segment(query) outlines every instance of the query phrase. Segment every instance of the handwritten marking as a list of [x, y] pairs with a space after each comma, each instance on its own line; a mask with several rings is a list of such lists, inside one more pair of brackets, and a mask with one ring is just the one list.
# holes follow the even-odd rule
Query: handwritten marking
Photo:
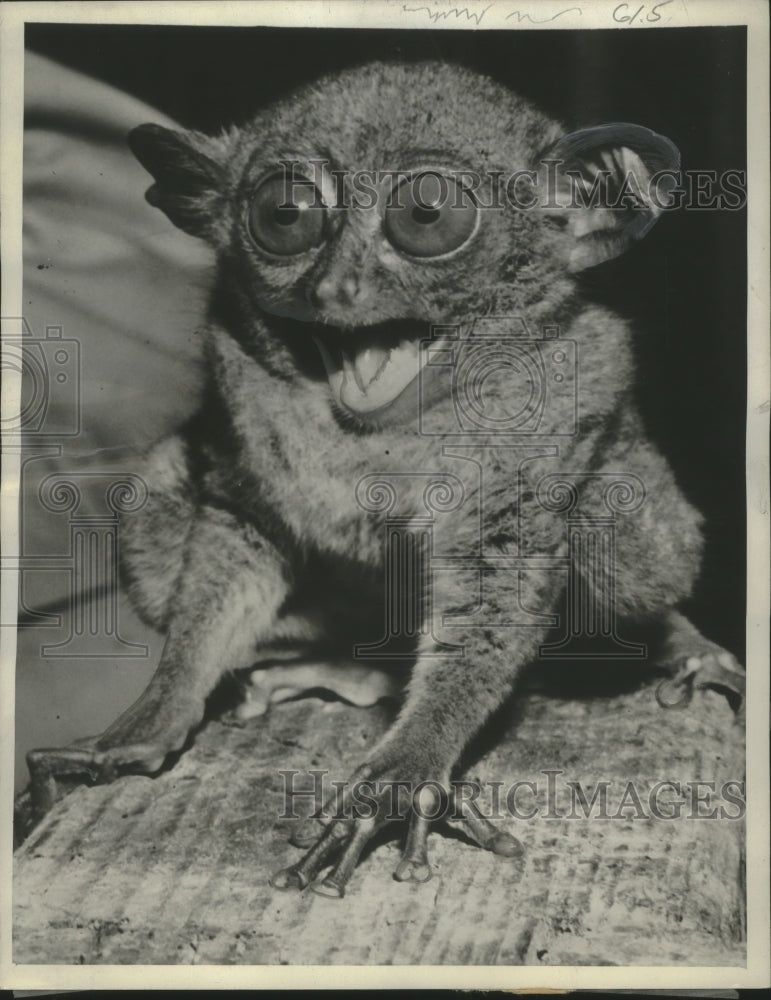
[[660, 8], [668, 6], [673, 0], [662, 0], [653, 6], [650, 10], [646, 12], [646, 5], [642, 4], [632, 13], [621, 13], [623, 9], [629, 10], [631, 4], [627, 3], [621, 3], [616, 6], [612, 13], [613, 20], [617, 23], [622, 23], [631, 26], [636, 20], [651, 23], [655, 23], [663, 19], [658, 12]]
[[517, 10], [512, 12], [506, 16], [506, 20], [516, 16], [519, 23], [526, 20], [534, 24], [541, 24], [556, 20], [558, 17], [571, 12], [576, 12], [581, 16], [583, 12], [581, 7], [566, 8], [547, 18], [534, 19], [531, 14]]
[[404, 4], [401, 7], [404, 12], [417, 13], [425, 12], [431, 20], [435, 22], [441, 19], [446, 19], [454, 15], [458, 19], [464, 15], [469, 20], [473, 20], [479, 25], [492, 4], [489, 4], [478, 12], [470, 11], [468, 7], [460, 8], [455, 7], [444, 10], [434, 10], [428, 6], [424, 6], [411, 8]]

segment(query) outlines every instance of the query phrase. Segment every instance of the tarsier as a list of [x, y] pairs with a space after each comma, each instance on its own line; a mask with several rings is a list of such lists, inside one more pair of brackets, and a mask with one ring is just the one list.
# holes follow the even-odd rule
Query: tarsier
[[[209, 383], [199, 416], [150, 451], [144, 471], [150, 499], [122, 528], [122, 553], [133, 599], [144, 617], [167, 633], [161, 663], [142, 696], [103, 733], [67, 748], [31, 751], [32, 797], [41, 812], [56, 798], [57, 778], [87, 775], [108, 781], [125, 772], [155, 773], [202, 719], [206, 698], [224, 674], [270, 660], [273, 650], [295, 648], [318, 660], [372, 644], [382, 635], [386, 588], [394, 582], [384, 535], [391, 507], [418, 548], [429, 543], [441, 569], [417, 575], [419, 621], [394, 638], [396, 653], [412, 664], [406, 698], [391, 729], [357, 766], [355, 778], [370, 781], [379, 807], [374, 815], [310, 821], [296, 840], [311, 848], [300, 861], [274, 875], [273, 884], [341, 896], [365, 844], [385, 822], [387, 782], [448, 788], [462, 751], [512, 692], [522, 672], [559, 633], [571, 571], [621, 619], [655, 623], [664, 636], [660, 662], [678, 679], [704, 676], [740, 688], [739, 664], [674, 610], [693, 590], [701, 553], [700, 516], [683, 497], [665, 460], [647, 439], [631, 395], [634, 369], [629, 325], [616, 314], [582, 298], [576, 275], [625, 251], [660, 215], [650, 179], [679, 169], [673, 143], [640, 126], [608, 124], [569, 134], [529, 103], [487, 78], [450, 64], [375, 64], [323, 78], [216, 138], [143, 124], [130, 135], [132, 150], [155, 179], [146, 196], [178, 226], [212, 245], [219, 265], [204, 336]], [[589, 514], [601, 512], [613, 481], [637, 496], [616, 518], [611, 576], [572, 564], [560, 495]], [[412, 808], [397, 879], [423, 881], [430, 876], [425, 809]], [[455, 819], [473, 841], [504, 856], [518, 853], [518, 841], [461, 801]], [[570, 196], [578, 184], [585, 197], [599, 177], [608, 203]], [[575, 351], [549, 349], [552, 336]], [[431, 538], [417, 530], [429, 517]]]

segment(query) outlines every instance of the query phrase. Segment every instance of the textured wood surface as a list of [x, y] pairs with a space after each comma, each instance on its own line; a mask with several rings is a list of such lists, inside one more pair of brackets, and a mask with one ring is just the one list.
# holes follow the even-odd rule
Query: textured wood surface
[[[277, 706], [265, 717], [239, 725], [212, 720], [173, 767], [155, 778], [128, 776], [109, 786], [77, 789], [54, 809], [16, 854], [14, 893], [15, 925], [14, 959], [17, 963], [220, 964], [744, 965], [743, 822], [728, 820], [680, 820], [543, 818], [501, 821], [524, 843], [525, 855], [518, 863], [483, 852], [457, 835], [431, 834], [432, 879], [423, 885], [399, 884], [391, 876], [399, 857], [400, 831], [365, 856], [343, 901], [270, 888], [269, 874], [301, 856], [287, 841], [293, 822], [278, 818], [284, 804], [279, 769], [329, 767], [333, 778], [345, 778], [387, 723], [388, 712], [310, 699]], [[610, 813], [615, 813], [627, 780], [633, 778], [645, 804], [645, 790], [660, 779], [723, 781], [743, 778], [743, 734], [723, 696], [702, 691], [686, 711], [663, 711], [648, 684], [634, 692], [579, 699], [532, 693], [523, 698], [502, 739], [469, 767], [468, 775], [484, 780], [539, 782], [538, 804], [546, 807], [546, 768], [560, 768], [556, 806], [561, 815], [570, 811], [563, 782], [609, 780]]]

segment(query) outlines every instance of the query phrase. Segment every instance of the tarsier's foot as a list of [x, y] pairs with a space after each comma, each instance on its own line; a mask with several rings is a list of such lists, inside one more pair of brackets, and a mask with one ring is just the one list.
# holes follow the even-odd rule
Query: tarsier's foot
[[147, 692], [102, 734], [80, 740], [66, 747], [36, 749], [29, 752], [26, 757], [30, 776], [30, 793], [32, 813], [37, 822], [61, 798], [72, 785], [86, 781], [92, 784], [110, 782], [123, 773], [152, 774], [160, 769], [169, 754], [182, 748], [192, 727], [200, 720], [204, 708], [190, 704], [179, 708], [176, 718], [171, 718], [167, 705], [164, 712]]
[[404, 681], [393, 673], [357, 663], [351, 660], [316, 660], [298, 658], [291, 662], [263, 667], [252, 671], [244, 688], [244, 698], [235, 715], [239, 720], [265, 715], [271, 705], [294, 698], [314, 689], [321, 689], [332, 692], [345, 701], [361, 707], [373, 706], [382, 698], [399, 696], [404, 690]]
[[662, 706], [668, 708], [683, 708], [690, 703], [696, 690], [713, 689], [724, 694], [739, 717], [743, 716], [745, 693], [745, 671], [734, 656], [701, 634], [695, 626], [678, 611], [670, 610], [665, 617], [666, 633], [660, 661], [669, 668], [670, 676], [657, 687], [656, 698]]
[[271, 879], [271, 884], [278, 889], [305, 889], [309, 884], [316, 893], [332, 897], [342, 898], [365, 845], [390, 821], [407, 818], [409, 824], [404, 850], [394, 873], [397, 881], [427, 882], [432, 875], [426, 842], [432, 822], [438, 819], [462, 831], [481, 847], [503, 856], [514, 858], [522, 856], [523, 848], [519, 841], [508, 833], [497, 830], [481, 813], [474, 803], [454, 795], [447, 780], [404, 781], [403, 774], [414, 773], [414, 765], [401, 771], [394, 765], [384, 770], [371, 763], [362, 767], [351, 778], [342, 801], [328, 802], [322, 812], [332, 817], [326, 825], [316, 817], [306, 821], [291, 839], [296, 846], [312, 846], [300, 861], [277, 872]]
[[661, 682], [656, 691], [657, 700], [664, 708], [684, 708], [690, 703], [696, 690], [711, 689], [717, 690], [725, 694], [734, 710], [739, 715], [743, 714], [745, 698], [745, 671], [734, 656], [716, 645], [714, 648], [697, 654], [681, 658], [674, 666], [673, 675]]

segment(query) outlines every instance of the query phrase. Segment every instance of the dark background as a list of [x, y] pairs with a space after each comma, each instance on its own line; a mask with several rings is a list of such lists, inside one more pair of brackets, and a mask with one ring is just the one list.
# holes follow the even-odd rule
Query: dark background
[[[540, 105], [571, 128], [606, 121], [627, 121], [644, 125], [671, 138], [680, 149], [684, 170], [742, 170], [746, 168], [746, 33], [744, 28], [569, 31], [413, 31], [68, 25], [26, 25], [27, 47], [131, 93], [189, 126], [207, 130], [246, 119], [267, 101], [322, 73], [375, 58], [444, 58], [484, 71]], [[672, 463], [684, 491], [708, 518], [706, 560], [700, 586], [686, 611], [706, 633], [744, 659], [745, 559], [746, 211], [680, 211], [666, 214], [649, 235], [622, 258], [586, 276], [587, 292], [635, 319], [638, 332], [638, 397], [651, 434]]]

